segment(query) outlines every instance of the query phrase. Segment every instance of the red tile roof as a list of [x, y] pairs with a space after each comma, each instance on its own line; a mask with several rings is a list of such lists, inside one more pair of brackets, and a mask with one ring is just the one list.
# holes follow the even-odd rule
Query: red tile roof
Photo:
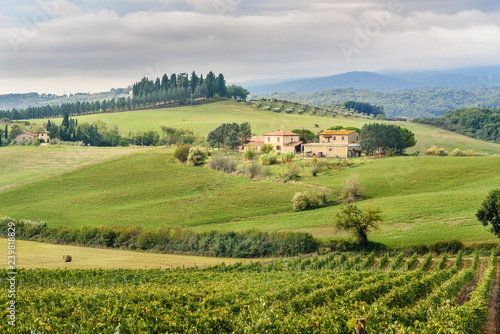
[[295, 136], [300, 135], [292, 132], [280, 130], [278, 130], [273, 132], [265, 134], [264, 136]]

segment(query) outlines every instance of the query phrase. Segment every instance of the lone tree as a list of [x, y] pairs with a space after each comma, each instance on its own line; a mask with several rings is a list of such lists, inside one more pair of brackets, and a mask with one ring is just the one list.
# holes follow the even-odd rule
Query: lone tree
[[372, 230], [376, 230], [379, 228], [378, 223], [381, 222], [382, 218], [380, 209], [367, 209], [363, 211], [353, 204], [349, 204], [343, 207], [341, 212], [337, 214], [335, 219], [334, 224], [338, 230], [343, 230], [354, 234], [357, 240], [357, 244], [363, 247], [367, 245], [368, 241], [367, 233]]
[[500, 189], [495, 189], [490, 191], [486, 199], [482, 204], [480, 208], [476, 213], [477, 219], [485, 226], [491, 223], [492, 227], [491, 230], [495, 235], [500, 236]]

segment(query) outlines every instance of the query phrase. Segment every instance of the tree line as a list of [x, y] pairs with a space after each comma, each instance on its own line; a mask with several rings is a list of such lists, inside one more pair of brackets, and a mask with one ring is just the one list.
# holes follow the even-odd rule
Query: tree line
[[164, 104], [174, 103], [185, 104], [197, 99], [225, 97], [238, 101], [245, 100], [249, 93], [243, 87], [234, 85], [226, 86], [226, 81], [222, 73], [216, 77], [211, 70], [204, 79], [202, 74], [199, 78], [194, 70], [190, 77], [185, 73], [168, 75], [164, 74], [162, 78], [151, 80], [145, 77], [141, 81], [134, 83], [132, 90], [132, 96], [107, 99], [101, 101], [66, 103], [55, 105], [35, 106], [22, 109], [0, 110], [0, 118], [8, 118], [12, 120], [62, 117], [66, 113], [71, 116], [75, 116], [101, 112], [127, 111], [139, 108], [144, 108]]
[[[26, 220], [14, 220], [16, 224], [16, 238], [23, 240], [34, 240], [60, 244], [65, 244], [122, 249], [135, 249], [174, 253], [184, 253], [209, 256], [246, 258], [272, 256], [290, 256], [318, 251], [320, 242], [308, 233], [298, 232], [264, 232], [254, 229], [239, 232], [229, 231], [213, 231], [198, 233], [178, 227], [172, 228], [161, 228], [154, 230], [148, 230], [136, 226], [132, 227], [84, 226], [79, 228], [73, 227], [48, 227], [46, 223], [39, 223]], [[0, 236], [7, 237], [8, 221], [14, 221], [3, 218], [0, 224]]]
[[474, 107], [472, 108], [462, 108], [445, 112], [441, 117], [435, 118], [421, 118], [413, 120], [414, 122], [424, 124], [432, 125], [465, 135], [473, 138], [500, 143], [500, 108], [493, 109]]
[[[109, 125], [101, 120], [98, 120], [90, 124], [86, 122], [79, 123], [77, 119], [69, 118], [69, 114], [65, 112], [61, 126], [50, 120], [40, 129], [35, 130], [39, 132], [48, 130], [51, 141], [55, 139], [70, 142], [79, 142], [89, 146], [128, 146], [132, 144], [146, 146], [167, 145], [175, 145], [201, 143], [205, 143], [205, 137], [196, 133], [190, 129], [177, 128], [165, 126], [161, 126], [161, 131], [153, 130], [140, 130], [132, 132], [125, 136], [120, 136], [118, 126], [113, 124]], [[23, 132], [17, 125], [13, 125], [9, 134], [10, 137], [15, 137], [14, 130], [19, 128], [19, 133]]]

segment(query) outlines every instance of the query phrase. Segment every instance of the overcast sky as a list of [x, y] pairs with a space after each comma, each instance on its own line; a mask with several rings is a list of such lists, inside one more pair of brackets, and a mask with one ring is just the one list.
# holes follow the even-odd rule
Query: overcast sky
[[152, 78], [163, 74], [195, 71], [204, 75], [211, 70], [225, 75], [227, 81], [236, 82], [261, 78], [294, 78], [331, 75], [351, 71], [442, 69], [468, 66], [500, 64], [500, 2], [491, 0], [431, 0], [423, 1], [371, 0], [328, 1], [314, 0], [99, 0], [58, 0], [44, 1], [22, 0], [0, 0], [0, 94], [28, 92], [62, 93], [93, 92], [128, 86], [146, 76]]

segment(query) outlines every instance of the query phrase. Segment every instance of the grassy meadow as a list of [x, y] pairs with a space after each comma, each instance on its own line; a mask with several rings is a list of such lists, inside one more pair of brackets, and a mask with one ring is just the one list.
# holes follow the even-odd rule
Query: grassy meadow
[[[484, 242], [498, 242], [498, 238], [491, 233], [476, 220], [475, 213], [490, 190], [500, 186], [500, 157], [403, 157], [367, 160], [350, 168], [332, 171], [318, 175], [317, 177], [307, 176], [301, 182], [309, 184], [320, 185], [339, 190], [343, 188], [345, 180], [353, 176], [357, 177], [367, 199], [357, 204], [361, 207], [381, 208], [384, 218], [381, 230], [371, 233], [371, 239], [395, 247], [412, 244], [429, 244], [443, 240], [459, 239], [468, 244]], [[346, 236], [335, 231], [332, 227], [332, 222], [340, 207], [333, 206], [314, 210], [298, 212], [290, 212], [260, 217], [254, 217], [248, 220], [229, 223], [219, 224], [217, 228], [230, 229], [240, 229], [244, 226], [254, 226], [261, 229], [274, 230], [291, 229], [309, 232], [318, 237], [323, 238]], [[209, 228], [203, 225], [200, 230]]]
[[[172, 159], [172, 150], [160, 148], [147, 148], [138, 151], [128, 148], [133, 153], [114, 157], [33, 182], [0, 192], [1, 214], [18, 218], [46, 220], [50, 226], [115, 225], [141, 226], [154, 229], [160, 226], [184, 226], [196, 231], [219, 230], [243, 230], [255, 227], [265, 231], [288, 230], [309, 232], [320, 238], [348, 237], [333, 230], [332, 222], [340, 207], [334, 206], [293, 213], [290, 200], [297, 191], [311, 190], [311, 186], [328, 187], [335, 191], [341, 190], [346, 179], [356, 175], [368, 198], [358, 204], [362, 207], [380, 207], [385, 218], [380, 230], [370, 235], [370, 239], [395, 247], [412, 244], [428, 244], [443, 240], [459, 239], [468, 244], [499, 241], [476, 220], [474, 214], [490, 189], [500, 186], [500, 156], [470, 157], [399, 157], [379, 159], [356, 158], [353, 166], [334, 169], [314, 177], [304, 168], [304, 177], [293, 184], [252, 180], [199, 167], [190, 167], [178, 164]], [[24, 150], [24, 147], [13, 147], [11, 153], [17, 155], [16, 149]], [[27, 157], [37, 151], [23, 151]], [[59, 149], [46, 147], [47, 152]], [[88, 148], [71, 148], [76, 151]], [[13, 171], [15, 163], [11, 162]]]
[[26, 185], [0, 194], [0, 201], [2, 205], [2, 215], [45, 220], [52, 226], [83, 225], [135, 225], [150, 228], [161, 226], [196, 226], [282, 212], [290, 210], [290, 200], [296, 191], [304, 191], [305, 187], [266, 181], [259, 182], [202, 168], [190, 167], [178, 164], [173, 160], [171, 150], [159, 148], [150, 148], [138, 153], [116, 158]]
[[[97, 120], [101, 120], [109, 124], [117, 124], [121, 134], [126, 135], [131, 131], [154, 129], [160, 131], [161, 126], [167, 126], [192, 129], [201, 134], [206, 135], [222, 123], [233, 122], [240, 123], [247, 122], [251, 123], [254, 135], [260, 135], [280, 129], [289, 131], [298, 128], [306, 128], [314, 132], [337, 125], [362, 127], [365, 123], [376, 122], [372, 120], [326, 116], [299, 115], [295, 113], [290, 114], [268, 111], [248, 105], [231, 101], [222, 101], [194, 106], [168, 108], [97, 114], [76, 117], [79, 123], [84, 122], [91, 123]], [[427, 149], [434, 145], [445, 148], [450, 151], [456, 148], [465, 149], [472, 149], [477, 152], [489, 154], [500, 154], [500, 145], [477, 140], [448, 131], [433, 127], [409, 122], [389, 122], [407, 128], [414, 132], [418, 142], [409, 152], [420, 151], [423, 155]], [[34, 120], [30, 123], [42, 123], [47, 121]], [[57, 123], [61, 123], [61, 119], [56, 119]]]
[[[199, 267], [216, 265], [222, 262], [226, 264], [232, 264], [239, 261], [239, 259], [231, 258], [221, 258], [181, 255], [163, 254], [146, 252], [123, 250], [115, 250], [51, 244], [28, 241], [16, 240], [16, 267], [28, 269], [32, 268], [55, 269], [117, 269], [121, 268], [126, 269], [146, 269], [159, 268], [163, 269], [181, 267]], [[7, 249], [7, 240], [0, 237], [0, 248]], [[62, 257], [67, 254], [72, 256], [72, 262], [64, 262]], [[3, 268], [7, 267], [6, 261]]]
[[73, 147], [69, 146], [8, 146], [0, 149], [0, 193], [4, 191], [40, 180], [62, 174], [69, 171], [117, 157], [130, 154], [137, 152], [140, 148], [133, 149], [127, 148]]

